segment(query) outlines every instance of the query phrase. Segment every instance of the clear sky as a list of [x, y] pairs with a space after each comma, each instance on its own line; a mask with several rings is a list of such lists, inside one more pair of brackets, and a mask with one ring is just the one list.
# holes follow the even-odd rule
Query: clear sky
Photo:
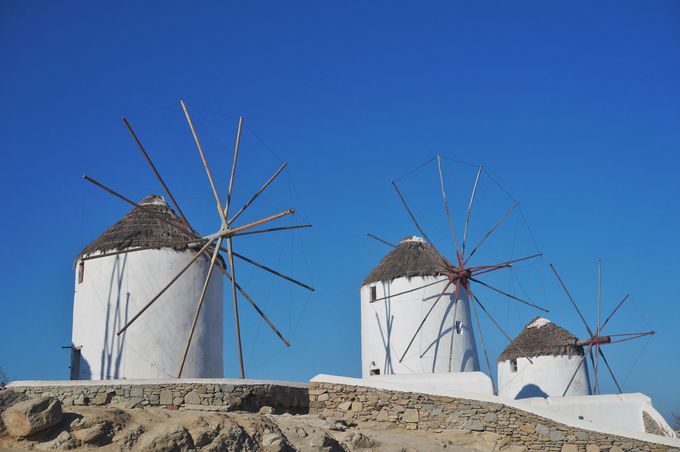
[[[251, 218], [296, 206], [300, 213], [280, 224], [314, 223], [312, 231], [239, 241], [241, 251], [315, 285], [314, 295], [281, 283], [256, 270], [240, 266], [244, 284], [291, 339], [292, 349], [285, 349], [246, 305], [242, 308], [247, 372], [250, 377], [305, 380], [319, 373], [360, 374], [359, 285], [389, 248], [366, 237], [368, 231], [394, 242], [416, 232], [389, 183], [438, 153], [484, 166], [520, 204], [524, 218], [513, 212], [478, 263], [491, 263], [491, 249], [515, 258], [538, 247], [545, 255], [542, 261], [515, 271], [532, 300], [552, 310], [547, 316], [583, 338], [585, 330], [546, 265], [556, 264], [592, 326], [596, 317], [597, 258], [604, 260], [603, 312], [608, 312], [626, 292], [632, 296], [611, 323], [609, 333], [656, 330], [658, 335], [605, 349], [624, 390], [646, 392], [665, 415], [680, 410], [677, 295], [678, 265], [680, 110], [680, 3], [673, 1], [639, 2], [412, 2], [255, 2], [48, 2], [6, 0], [0, 3], [0, 123], [3, 256], [0, 365], [12, 379], [67, 379], [71, 331], [74, 258], [84, 246], [129, 210], [127, 206], [81, 180], [82, 173], [98, 178], [136, 200], [161, 191], [119, 118], [126, 114], [197, 228], [206, 234], [218, 228], [211, 193], [178, 101], [184, 98], [192, 110], [210, 162], [224, 193], [238, 115], [245, 115], [247, 124], [235, 188], [236, 203], [242, 202], [285, 160], [291, 168], [249, 212]], [[410, 204], [432, 238], [453, 258], [435, 167], [431, 164], [399, 181]], [[509, 204], [506, 194], [484, 175], [470, 228], [474, 243]], [[447, 188], [459, 233], [475, 168], [447, 161]], [[481, 291], [489, 308], [513, 337], [538, 312]], [[225, 375], [238, 375], [230, 309], [225, 309]], [[493, 362], [507, 343], [485, 318], [481, 323]], [[603, 391], [614, 391], [610, 378], [602, 372]], [[513, 279], [498, 277], [498, 284], [517, 289]]]

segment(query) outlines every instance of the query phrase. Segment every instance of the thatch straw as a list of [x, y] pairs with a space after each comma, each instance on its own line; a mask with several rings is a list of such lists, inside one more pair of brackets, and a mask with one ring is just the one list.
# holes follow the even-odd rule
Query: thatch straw
[[537, 317], [531, 321], [500, 355], [497, 361], [499, 362], [524, 357], [515, 345], [522, 349], [528, 357], [547, 356], [562, 356], [583, 355], [584, 351], [582, 346], [577, 345], [578, 339], [566, 330], [545, 319]]
[[429, 276], [439, 276], [447, 274], [447, 270], [445, 264], [445, 260], [433, 247], [419, 239], [414, 237], [407, 237], [401, 242], [387, 255], [380, 262], [369, 274], [364, 281], [363, 285], [369, 284], [380, 281], [391, 281], [398, 278], [405, 277], [407, 278]]
[[[179, 242], [201, 238], [195, 231], [190, 231], [168, 205], [162, 197], [151, 194], [140, 203], [144, 208], [135, 207], [124, 217], [104, 232], [82, 250], [77, 259], [84, 256], [141, 247], [148, 247], [158, 245], [158, 249], [163, 248], [171, 248], [179, 251], [187, 249], [190, 245], [161, 246], [165, 243]], [[161, 217], [179, 227], [174, 227], [157, 218]], [[154, 215], [146, 211], [154, 212]]]

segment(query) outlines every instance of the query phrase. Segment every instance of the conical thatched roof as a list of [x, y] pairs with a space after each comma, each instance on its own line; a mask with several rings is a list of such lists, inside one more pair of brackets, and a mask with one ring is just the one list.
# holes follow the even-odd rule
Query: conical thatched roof
[[[159, 245], [158, 248], [162, 248], [162, 244], [170, 242], [180, 242], [200, 238], [196, 232], [189, 230], [161, 196], [150, 195], [139, 204], [145, 209], [135, 207], [126, 215], [83, 249], [78, 257], [100, 253], [123, 250], [133, 248]], [[187, 249], [188, 245], [170, 247], [177, 250]], [[179, 228], [172, 226], [166, 222], [176, 224]], [[163, 221], [158, 217], [164, 218], [167, 222]]]
[[558, 326], [545, 318], [536, 317], [527, 325], [515, 339], [511, 342], [498, 358], [498, 362], [524, 357], [515, 345], [522, 349], [527, 357], [546, 356], [562, 356], [583, 355], [584, 351], [582, 346], [577, 345], [578, 339], [566, 330]]
[[387, 255], [380, 262], [369, 274], [363, 282], [364, 285], [380, 281], [389, 281], [403, 277], [408, 277], [437, 276], [446, 274], [445, 259], [430, 245], [424, 242], [420, 237], [410, 236], [404, 239]]

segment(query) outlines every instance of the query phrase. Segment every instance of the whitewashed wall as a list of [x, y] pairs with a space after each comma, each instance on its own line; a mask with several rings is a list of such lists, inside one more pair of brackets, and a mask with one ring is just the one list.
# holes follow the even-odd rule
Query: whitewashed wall
[[[512, 371], [510, 360], [498, 362], [498, 386], [499, 396], [511, 399], [519, 399], [531, 397], [562, 397], [564, 391], [581, 360], [582, 356], [574, 355], [572, 357], [564, 356], [544, 356], [532, 357], [533, 365], [524, 357], [517, 358], [517, 372]], [[569, 388], [566, 396], [590, 395], [590, 385], [586, 362], [584, 361]]]
[[[370, 304], [370, 288], [373, 284], [362, 286], [360, 290], [361, 304], [362, 364], [362, 374], [364, 378], [368, 377], [372, 368], [380, 369], [380, 374], [401, 374], [473, 371], [479, 370], [479, 362], [466, 291], [461, 290], [455, 318], [461, 322], [460, 333], [452, 334], [454, 309], [453, 296], [453, 285], [449, 288], [428, 318], [402, 363], [399, 360], [422, 320], [447, 283], [442, 282], [407, 294], [379, 301]], [[381, 282], [375, 283], [377, 290], [376, 299], [431, 283], [439, 279], [446, 281], [443, 277], [415, 277], [410, 279], [400, 278], [390, 282]]]
[[[207, 257], [200, 258], [138, 319], [119, 337], [115, 333], [185, 266], [194, 254], [188, 250], [180, 252], [168, 249], [135, 252], [85, 261], [83, 282], [79, 284], [76, 270], [72, 341], [73, 345], [81, 348], [79, 379], [141, 379], [177, 377], [181, 357], [210, 263]], [[187, 377], [223, 377], [223, 275], [216, 267], [212, 275], [182, 376]]]

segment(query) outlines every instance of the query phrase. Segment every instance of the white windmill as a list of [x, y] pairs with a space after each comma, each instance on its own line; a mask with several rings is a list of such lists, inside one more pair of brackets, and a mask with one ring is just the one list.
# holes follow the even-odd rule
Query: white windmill
[[239, 318], [238, 293], [250, 304], [287, 347], [290, 343], [238, 283], [236, 278], [235, 259], [243, 261], [311, 291], [312, 287], [234, 251], [233, 240], [239, 236], [310, 227], [308, 224], [257, 229], [257, 227], [295, 213], [292, 208], [243, 225], [236, 225], [240, 216], [284, 170], [286, 162], [270, 177], [240, 209], [234, 210], [232, 199], [243, 120], [239, 120], [232, 165], [226, 192], [226, 201], [222, 202], [186, 104], [182, 100], [181, 105], [193, 136], [213, 193], [218, 215], [216, 232], [200, 236], [192, 227], [127, 120], [123, 118], [124, 123], [179, 215], [174, 212], [160, 196], [150, 196], [139, 204], [86, 175], [84, 179], [133, 206], [132, 211], [82, 251], [76, 262], [77, 272], [74, 308], [72, 373], [77, 378], [150, 378], [173, 375], [179, 377], [214, 377], [222, 375], [222, 280], [214, 271], [216, 267], [230, 282], [241, 378], [245, 378]]

